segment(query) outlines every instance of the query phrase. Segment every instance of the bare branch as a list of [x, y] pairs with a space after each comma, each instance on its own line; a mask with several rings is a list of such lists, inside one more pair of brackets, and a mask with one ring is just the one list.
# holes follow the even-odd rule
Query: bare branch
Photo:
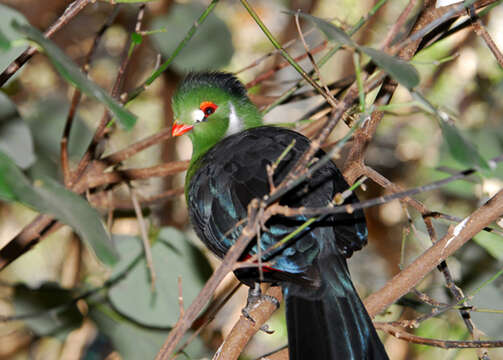
[[[44, 34], [45, 38], [50, 38], [73, 18], [85, 8], [88, 4], [93, 2], [93, 0], [76, 0], [67, 6], [63, 14], [49, 28]], [[33, 55], [37, 53], [37, 48], [30, 46], [8, 66], [0, 76], [0, 87], [4, 85]]]
[[437, 347], [447, 349], [458, 348], [456, 349], [467, 348], [488, 348], [503, 347], [503, 340], [495, 341], [488, 340], [476, 341], [457, 341], [449, 340], [429, 339], [411, 334], [389, 323], [375, 322], [374, 324], [377, 329], [387, 332], [399, 339], [413, 343]]
[[408, 292], [431, 271], [440, 263], [457, 250], [485, 227], [503, 215], [503, 189], [492, 198], [463, 221], [456, 226], [453, 230], [448, 232], [445, 237], [431, 247], [406, 268], [398, 274], [382, 288], [368, 297], [364, 302], [370, 315], [375, 316]]

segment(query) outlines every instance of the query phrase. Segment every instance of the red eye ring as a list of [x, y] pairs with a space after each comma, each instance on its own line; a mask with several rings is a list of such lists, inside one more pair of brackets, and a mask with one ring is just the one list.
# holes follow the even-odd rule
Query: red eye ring
[[202, 110], [205, 115], [205, 117], [207, 117], [215, 112], [218, 107], [216, 104], [210, 101], [205, 101], [200, 104], [200, 110]]

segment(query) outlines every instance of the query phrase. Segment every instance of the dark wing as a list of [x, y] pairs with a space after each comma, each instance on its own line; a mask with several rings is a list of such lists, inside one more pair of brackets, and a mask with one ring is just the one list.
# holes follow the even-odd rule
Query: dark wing
[[[199, 167], [190, 181], [188, 192], [189, 211], [196, 230], [199, 236], [213, 252], [222, 257], [240, 234], [244, 224], [236, 226], [239, 221], [246, 218], [248, 204], [254, 198], [261, 198], [270, 192], [266, 170], [266, 166], [275, 162], [289, 145], [295, 140], [295, 145], [279, 164], [274, 177], [275, 185], [279, 184], [296, 162], [308, 148], [310, 143], [308, 139], [299, 133], [284, 128], [268, 127], [258, 127], [227, 137], [208, 151], [195, 166]], [[281, 256], [275, 256], [275, 268], [288, 272], [303, 272], [311, 263], [325, 245], [349, 257], [353, 250], [359, 249], [366, 243], [366, 230], [364, 216], [360, 210], [353, 213], [327, 217], [320, 223], [307, 229], [285, 248], [281, 248]], [[336, 193], [346, 190], [348, 186], [341, 174], [333, 163], [329, 162], [310, 179], [288, 193], [279, 202], [292, 207], [302, 206], [311, 207], [326, 206]], [[275, 216], [266, 223], [269, 230], [261, 235], [261, 248], [264, 250], [294, 230], [307, 219], [303, 217], [287, 218]], [[256, 253], [256, 246], [250, 249], [250, 253]], [[348, 201], [358, 201], [353, 195]]]

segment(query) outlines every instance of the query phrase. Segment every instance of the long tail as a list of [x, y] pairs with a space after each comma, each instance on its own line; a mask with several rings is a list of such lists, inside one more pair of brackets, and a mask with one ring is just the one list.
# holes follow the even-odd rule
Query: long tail
[[388, 359], [386, 353], [369, 316], [350, 279], [345, 260], [339, 256], [330, 256], [330, 259], [320, 260], [318, 266], [321, 281], [321, 285], [317, 290], [309, 291], [303, 286], [296, 284], [288, 284], [284, 286], [289, 346], [289, 355], [291, 360], [333, 360], [338, 359], [351, 360], [367, 360]]

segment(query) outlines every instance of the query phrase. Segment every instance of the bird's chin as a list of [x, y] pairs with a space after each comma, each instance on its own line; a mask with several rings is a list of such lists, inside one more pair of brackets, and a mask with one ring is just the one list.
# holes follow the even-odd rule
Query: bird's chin
[[189, 131], [193, 129], [193, 127], [195, 126], [186, 124], [174, 122], [173, 126], [172, 127], [172, 135], [173, 137], [182, 135]]

